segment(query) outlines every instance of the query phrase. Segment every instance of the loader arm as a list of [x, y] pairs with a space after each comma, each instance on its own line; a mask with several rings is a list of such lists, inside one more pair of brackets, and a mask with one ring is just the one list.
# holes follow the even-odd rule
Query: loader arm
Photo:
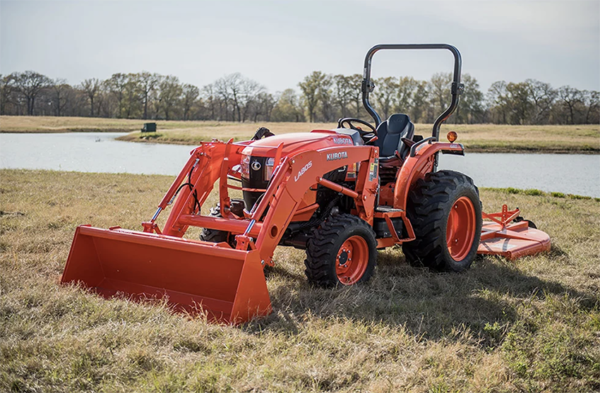
[[[349, 165], [360, 162], [362, 167], [357, 179], [355, 201], [359, 216], [364, 220], [372, 223], [378, 184], [376, 162], [378, 158], [378, 148], [366, 146], [347, 146], [320, 149], [315, 151], [304, 152], [287, 158], [278, 166], [273, 178], [261, 202], [250, 218], [259, 224], [259, 219], [268, 206], [269, 208], [255, 242], [255, 246], [260, 251], [262, 263], [272, 265], [272, 255], [284, 232], [298, 209], [305, 193], [322, 179], [324, 174], [342, 166]], [[239, 240], [246, 240], [239, 236]]]
[[283, 158], [274, 170], [273, 177], [260, 203], [252, 210], [248, 218], [237, 218], [230, 214], [220, 219], [199, 214], [195, 199], [203, 205], [216, 180], [220, 179], [221, 202], [223, 202], [223, 189], [227, 183], [224, 175], [240, 162], [240, 151], [245, 145], [237, 145], [230, 142], [226, 144], [218, 142], [204, 145], [192, 152], [192, 159], [199, 164], [185, 167], [190, 169], [192, 185], [183, 187], [174, 204], [162, 233], [166, 235], [182, 237], [189, 226], [195, 226], [226, 231], [236, 235], [238, 249], [245, 250], [257, 248], [260, 252], [262, 264], [272, 265], [272, 255], [285, 230], [298, 210], [304, 195], [312, 186], [320, 182], [324, 182], [323, 175], [337, 168], [358, 163], [362, 163], [353, 193], [358, 215], [364, 220], [372, 224], [376, 198], [378, 190], [378, 148], [369, 146], [356, 146], [330, 147], [312, 151], [303, 152]]

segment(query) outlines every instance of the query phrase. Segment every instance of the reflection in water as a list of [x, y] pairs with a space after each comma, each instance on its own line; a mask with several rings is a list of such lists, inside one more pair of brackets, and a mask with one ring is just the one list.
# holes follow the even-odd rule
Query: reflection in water
[[[114, 141], [120, 133], [65, 133], [63, 134], [0, 134], [0, 168], [48, 169], [70, 171], [124, 173], [177, 175], [187, 160], [194, 146], [184, 146]], [[441, 155], [439, 168], [456, 170], [471, 176], [479, 187], [502, 187], [529, 188], [600, 197], [600, 155], [520, 154], [498, 154], [468, 153], [465, 157], [449, 155]]]

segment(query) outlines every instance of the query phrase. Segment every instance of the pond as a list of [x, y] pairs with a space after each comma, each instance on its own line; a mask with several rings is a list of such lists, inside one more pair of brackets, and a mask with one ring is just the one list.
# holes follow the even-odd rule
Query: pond
[[[45, 169], [70, 171], [148, 174], [177, 175], [187, 160], [193, 146], [122, 142], [114, 140], [121, 133], [66, 133], [62, 134], [0, 134], [0, 168]], [[456, 170], [471, 176], [479, 187], [511, 187], [525, 189], [531, 188], [596, 197], [600, 197], [600, 155], [524, 154], [467, 153], [464, 157], [447, 155], [441, 155], [439, 168]]]

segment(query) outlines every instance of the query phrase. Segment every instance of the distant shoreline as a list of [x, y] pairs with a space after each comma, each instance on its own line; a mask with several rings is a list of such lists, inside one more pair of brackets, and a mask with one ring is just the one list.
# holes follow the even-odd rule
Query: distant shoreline
[[[466, 153], [504, 153], [527, 154], [584, 154], [591, 155], [600, 154], [600, 147], [587, 149], [583, 148], [559, 149], [540, 148], [516, 147], [474, 147], [464, 144]], [[145, 138], [137, 133], [130, 133], [125, 135], [117, 137], [115, 140], [138, 143], [153, 143], [178, 145], [197, 146], [201, 141], [197, 141], [195, 144], [188, 140], [161, 139], [160, 137], [154, 138], [151, 137]], [[209, 141], [212, 139], [207, 139], [204, 141]]]
[[[249, 140], [258, 128], [264, 126], [276, 134], [337, 128], [337, 123], [277, 123], [273, 122], [247, 123], [212, 121], [179, 121], [69, 117], [0, 116], [0, 133], [69, 133], [73, 132], [124, 133], [116, 140], [132, 142], [172, 144], [193, 146], [217, 138], [223, 140], [233, 139], [236, 141]], [[439, 138], [445, 141], [445, 133], [451, 130], [458, 132], [458, 142], [464, 145], [467, 152], [480, 153], [562, 154], [600, 154], [600, 125], [508, 125], [486, 124], [444, 124]], [[415, 127], [415, 133], [426, 136], [431, 133], [432, 125], [417, 123]], [[157, 122], [157, 132], [145, 133], [139, 132], [145, 122]]]
[[49, 130], [39, 130], [41, 129], [33, 130], [4, 130], [0, 129], [0, 134], [32, 134], [36, 133], [45, 134], [54, 134], [77, 133], [92, 133], [96, 132], [107, 133], [130, 133], [133, 131], [126, 129], [105, 129], [103, 128], [101, 129], [85, 128], [83, 129], [71, 129]]

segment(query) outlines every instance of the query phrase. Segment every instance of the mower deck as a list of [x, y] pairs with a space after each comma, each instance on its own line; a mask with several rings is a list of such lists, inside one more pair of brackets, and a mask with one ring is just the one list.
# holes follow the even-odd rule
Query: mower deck
[[519, 216], [520, 210], [508, 211], [505, 204], [501, 213], [487, 214], [482, 215], [491, 221], [484, 221], [478, 250], [478, 254], [491, 255], [499, 255], [511, 260], [545, 251], [550, 250], [551, 246], [550, 238], [548, 234], [535, 228], [531, 227], [532, 223], [526, 220], [516, 221], [512, 221]]

